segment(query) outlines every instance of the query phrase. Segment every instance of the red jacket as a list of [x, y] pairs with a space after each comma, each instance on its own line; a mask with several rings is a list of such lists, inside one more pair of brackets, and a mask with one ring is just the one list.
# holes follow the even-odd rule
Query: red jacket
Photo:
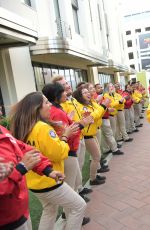
[[[73, 122], [69, 117], [65, 111], [64, 112], [60, 105], [52, 105], [50, 111], [50, 120], [55, 121], [62, 121], [62, 126], [58, 131], [56, 128], [56, 132], [58, 136], [61, 136], [64, 130], [65, 126], [71, 125]], [[71, 156], [73, 154], [70, 152], [76, 152], [78, 149], [80, 139], [80, 135], [81, 131], [80, 129], [77, 133], [69, 137], [68, 142], [68, 144], [70, 148], [69, 154], [67, 155]]]
[[124, 104], [124, 108], [126, 109], [130, 109], [133, 103], [133, 100], [132, 100], [130, 92], [126, 91], [124, 91], [122, 95], [125, 99], [126, 100]]
[[[34, 148], [24, 143], [20, 141], [19, 141], [13, 137], [11, 135], [4, 127], [0, 126], [0, 157], [4, 158], [4, 162], [13, 162], [14, 164], [14, 168], [12, 172], [7, 178], [0, 182], [0, 229], [14, 229], [13, 226], [17, 226], [14, 224], [22, 225], [27, 219], [29, 215], [28, 198], [28, 190], [26, 184], [26, 180], [25, 176], [20, 173], [15, 167], [21, 160], [24, 154], [28, 151], [32, 150]], [[41, 175], [43, 175], [43, 170], [44, 170], [49, 167], [50, 167], [50, 161], [42, 155], [41, 156], [41, 162], [37, 164], [37, 165], [34, 169], [34, 171]], [[10, 226], [6, 225], [10, 224]]]

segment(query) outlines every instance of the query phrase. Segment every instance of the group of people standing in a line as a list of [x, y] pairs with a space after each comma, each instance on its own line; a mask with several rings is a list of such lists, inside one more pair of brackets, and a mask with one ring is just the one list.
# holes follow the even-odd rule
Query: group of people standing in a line
[[104, 88], [99, 84], [95, 84], [82, 82], [78, 84], [77, 89], [73, 92], [70, 86], [63, 76], [54, 76], [50, 84], [45, 85], [42, 92], [34, 92], [27, 95], [13, 107], [10, 113], [10, 132], [0, 125], [0, 145], [1, 149], [0, 154], [0, 172], [0, 229], [32, 230], [28, 204], [28, 189], [33, 192], [43, 206], [43, 210], [39, 226], [39, 230], [53, 230], [57, 214], [58, 206], [64, 207], [62, 216], [66, 221], [65, 230], [80, 230], [82, 225], [88, 224], [90, 218], [84, 216], [86, 207], [86, 202], [90, 201], [86, 195], [92, 192], [92, 188], [83, 188], [82, 183], [82, 170], [84, 163], [86, 149], [90, 155], [90, 186], [105, 184], [106, 178], [99, 173], [109, 172], [107, 161], [103, 159], [102, 154], [112, 152], [113, 155], [120, 155], [124, 153], [120, 150], [122, 142], [130, 142], [134, 140], [128, 136], [133, 132], [138, 132], [140, 127], [142, 127], [141, 119], [143, 118], [142, 111], [146, 96], [144, 87], [138, 82], [126, 85], [125, 90], [122, 90], [119, 83], [114, 84], [110, 83]]

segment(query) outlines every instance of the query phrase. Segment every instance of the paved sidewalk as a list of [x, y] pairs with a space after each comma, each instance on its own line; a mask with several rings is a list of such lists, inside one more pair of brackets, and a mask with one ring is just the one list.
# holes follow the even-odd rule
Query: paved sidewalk
[[143, 128], [140, 128], [140, 132], [134, 134], [129, 136], [134, 137], [134, 141], [130, 143], [124, 143], [122, 149], [126, 153], [122, 156], [114, 156], [109, 164], [110, 168], [110, 172], [107, 173], [107, 182], [103, 185], [93, 187], [93, 192], [90, 196], [91, 200], [88, 204], [87, 212], [86, 215], [91, 217], [91, 222], [82, 228], [85, 230], [150, 230], [150, 124], [145, 120]]

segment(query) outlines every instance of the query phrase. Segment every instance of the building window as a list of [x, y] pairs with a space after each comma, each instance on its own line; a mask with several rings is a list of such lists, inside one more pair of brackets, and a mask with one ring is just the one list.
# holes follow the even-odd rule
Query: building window
[[145, 30], [146, 31], [150, 31], [150, 27], [146, 27]]
[[52, 76], [59, 75], [63, 75], [67, 81], [71, 86], [73, 90], [75, 90], [78, 83], [82, 81], [88, 82], [87, 72], [86, 70], [76, 69], [72, 69], [65, 67], [48, 65], [33, 63], [33, 67], [35, 80], [36, 88], [39, 91], [41, 91], [45, 84], [50, 83], [51, 81]]
[[127, 47], [132, 47], [132, 40], [128, 40], [127, 43]]
[[135, 65], [133, 64], [129, 66], [133, 69], [135, 69]]
[[73, 17], [75, 29], [76, 33], [80, 34], [79, 24], [78, 15], [78, 9], [79, 11], [78, 5], [78, 1], [76, 0], [72, 0], [72, 7]]
[[133, 52], [129, 52], [131, 53], [128, 53], [129, 59], [134, 59], [134, 57]]
[[29, 6], [31, 6], [31, 0], [22, 0], [22, 2]]
[[98, 79], [100, 84], [103, 85], [104, 89], [106, 85], [111, 82], [112, 83], [114, 83], [114, 78], [112, 74], [98, 73]]
[[140, 27], [139, 29], [135, 29], [135, 33], [140, 33], [141, 31]]
[[131, 31], [126, 31], [126, 35], [130, 35], [131, 33]]

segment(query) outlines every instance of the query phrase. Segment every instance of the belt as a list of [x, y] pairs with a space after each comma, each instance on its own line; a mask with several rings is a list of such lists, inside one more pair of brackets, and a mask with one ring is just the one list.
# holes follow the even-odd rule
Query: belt
[[84, 139], [89, 139], [94, 138], [94, 136], [84, 136]]
[[124, 111], [122, 110], [117, 110], [120, 111]]
[[110, 114], [109, 116], [113, 117], [115, 116]]

